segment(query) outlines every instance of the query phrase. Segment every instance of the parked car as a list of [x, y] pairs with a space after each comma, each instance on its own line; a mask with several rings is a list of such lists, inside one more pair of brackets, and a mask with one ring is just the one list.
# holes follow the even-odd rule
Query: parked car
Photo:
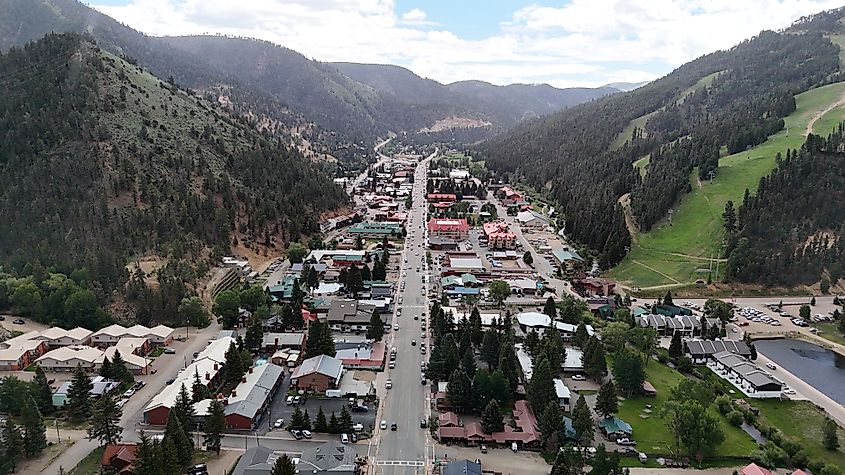
[[304, 438], [302, 431], [294, 429], [290, 431], [293, 436], [298, 440], [300, 440]]
[[286, 400], [286, 404], [288, 405], [292, 405], [294, 402], [294, 396], [288, 396]]
[[283, 427], [284, 425], [284, 421], [281, 417], [274, 422], [274, 428], [279, 429]]
[[164, 354], [175, 354], [176, 352], [176, 350], [172, 348], [167, 348], [164, 350]]
[[354, 405], [351, 410], [352, 412], [363, 413], [367, 413], [369, 409], [368, 406], [364, 405]]
[[636, 442], [628, 438], [621, 438], [617, 439], [617, 444], [623, 446], [631, 446], [636, 445]]
[[312, 434], [311, 432], [307, 430], [303, 430], [302, 433], [302, 434], [306, 439], [310, 439], [312, 438]]
[[391, 422], [391, 431], [397, 431], [398, 428], [397, 423], [393, 422], [392, 424]]
[[420, 428], [427, 428], [428, 425], [426, 420], [425, 418], [421, 418], [420, 421]]
[[345, 444], [349, 443], [350, 440], [348, 435], [344, 433], [345, 434], [341, 434], [340, 440], [341, 438], [341, 443]]
[[384, 430], [387, 429], [387, 424], [386, 420], [382, 420], [380, 424], [380, 429]]
[[776, 370], [777, 368], [774, 364], [770, 363], [766, 363], [766, 367], [770, 369], [771, 370]]
[[390, 379], [389, 378], [386, 382], [385, 387], [387, 389], [391, 389], [392, 387], [392, 380]]
[[130, 388], [123, 393], [123, 397], [125, 398], [129, 398], [134, 395], [136, 389]]
[[298, 395], [293, 398], [293, 404], [296, 405], [300, 404], [302, 400], [302, 397]]
[[167, 380], [166, 383], [168, 385], [172, 384], [175, 380], [175, 378], [171, 378]]
[[575, 374], [570, 378], [574, 381], [585, 381], [586, 379], [583, 375], [579, 374]]
[[480, 451], [485, 454], [488, 453], [488, 450], [486, 445], [485, 444], [481, 444], [480, 447]]
[[14, 322], [12, 323], [21, 325], [25, 324], [25, 321], [23, 319], [16, 319], [12, 321]]

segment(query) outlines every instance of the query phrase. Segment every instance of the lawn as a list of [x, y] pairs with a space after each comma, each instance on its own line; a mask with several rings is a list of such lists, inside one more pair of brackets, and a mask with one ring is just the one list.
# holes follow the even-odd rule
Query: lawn
[[[678, 372], [656, 361], [650, 361], [646, 369], [647, 379], [657, 390], [656, 398], [642, 397], [636, 397], [625, 400], [620, 406], [618, 416], [633, 426], [633, 437], [638, 443], [636, 448], [653, 458], [654, 454], [671, 455], [673, 436], [659, 414], [668, 399], [670, 389], [685, 377]], [[718, 413], [714, 405], [708, 409], [719, 417], [722, 429], [725, 435], [725, 441], [719, 445], [713, 456], [718, 457], [745, 457], [757, 448], [756, 443], [742, 430], [729, 424], [725, 418]], [[652, 407], [652, 411], [646, 419], [641, 417], [649, 403]]]
[[815, 323], [812, 325], [820, 330], [818, 336], [830, 341], [841, 345], [845, 345], [845, 338], [840, 330], [837, 323], [829, 322], [824, 322], [820, 323]]
[[[696, 273], [697, 269], [710, 267], [708, 259], [722, 254], [723, 233], [721, 215], [728, 200], [733, 200], [735, 204], [741, 203], [745, 188], [755, 191], [760, 178], [774, 169], [776, 153], [800, 147], [805, 139], [803, 133], [813, 116], [837, 101], [845, 91], [845, 81], [814, 89], [796, 96], [796, 111], [785, 118], [785, 128], [760, 145], [750, 150], [724, 157], [720, 161], [719, 173], [712, 182], [702, 182], [700, 188], [693, 178], [693, 191], [682, 198], [675, 206], [671, 226], [664, 220], [648, 232], [639, 235], [629, 254], [611, 273], [611, 277], [643, 287], [692, 282], [700, 278], [706, 279], [706, 274]], [[845, 108], [836, 107], [814, 123], [813, 131], [820, 134], [828, 134], [841, 118], [845, 118]]]
[[96, 475], [100, 473], [100, 460], [104, 451], [104, 447], [98, 447], [81, 460], [74, 469], [69, 472], [70, 475]]
[[[797, 441], [808, 453], [811, 460], [822, 460], [828, 463], [832, 463], [840, 467], [845, 467], [845, 453], [841, 448], [837, 451], [833, 452], [826, 450], [822, 444], [822, 425], [826, 416], [809, 401], [783, 401], [771, 399], [749, 401], [753, 406], [759, 409], [762, 420], [779, 429], [786, 435]], [[839, 441], [845, 440], [845, 430], [839, 428]]]
[[157, 347], [147, 356], [150, 358], [155, 358], [163, 354], [164, 352], [164, 348], [162, 347]]

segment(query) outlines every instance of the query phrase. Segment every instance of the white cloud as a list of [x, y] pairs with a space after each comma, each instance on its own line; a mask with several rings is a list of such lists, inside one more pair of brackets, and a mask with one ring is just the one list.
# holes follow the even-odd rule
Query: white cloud
[[547, 82], [557, 86], [594, 86], [614, 81], [639, 81], [653, 79], [702, 54], [729, 47], [765, 29], [782, 29], [798, 17], [837, 6], [841, 0], [574, 0], [558, 8], [527, 4], [499, 25], [491, 25], [491, 35], [471, 40], [442, 24], [433, 23], [420, 7], [397, 13], [393, 0], [182, 0], [129, 0], [125, 6], [93, 5], [98, 9], [147, 34], [160, 35], [215, 33], [255, 37], [275, 42], [319, 60], [388, 63], [406, 66], [418, 74], [444, 82], [478, 78], [495, 84]]

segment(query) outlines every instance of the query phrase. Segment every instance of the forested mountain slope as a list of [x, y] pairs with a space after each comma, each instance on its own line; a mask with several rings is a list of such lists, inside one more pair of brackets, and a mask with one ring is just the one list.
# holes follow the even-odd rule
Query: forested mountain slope
[[777, 169], [761, 181], [755, 193], [747, 193], [736, 215], [737, 221], [726, 221], [731, 249], [728, 262], [727, 275], [729, 279], [744, 282], [760, 282], [772, 285], [811, 285], [821, 280], [830, 285], [845, 276], [845, 220], [842, 215], [845, 205], [845, 127], [841, 123], [836, 131], [825, 139], [811, 134], [799, 151], [787, 151], [783, 160], [779, 155]]
[[0, 58], [0, 81], [4, 92], [0, 98], [0, 261], [19, 271], [34, 262], [68, 273], [85, 265], [106, 293], [124, 283], [127, 257], [149, 251], [176, 259], [186, 255], [201, 256], [204, 248], [225, 252], [234, 241], [276, 247], [318, 229], [319, 214], [345, 203], [345, 194], [312, 164], [268, 135], [262, 135], [217, 105], [168, 84], [75, 34], [50, 35], [21, 49], [14, 48]]
[[[718, 174], [718, 159], [723, 150], [736, 151], [758, 144], [783, 126], [781, 119], [795, 109], [794, 95], [815, 86], [840, 80], [838, 48], [818, 31], [765, 32], [728, 50], [709, 54], [682, 66], [666, 76], [628, 93], [609, 96], [520, 126], [484, 144], [482, 150], [490, 166], [499, 171], [517, 176], [534, 186], [548, 188], [565, 213], [565, 230], [570, 236], [594, 249], [601, 250], [602, 265], [606, 267], [620, 261], [631, 242], [618, 201], [623, 194], [631, 192], [632, 208], [640, 225], [647, 229], [663, 216], [681, 194], [689, 191], [691, 170], [697, 169], [699, 176], [708, 177], [711, 171]], [[642, 129], [634, 129], [630, 140], [617, 150], [610, 150], [614, 139], [631, 121], [654, 111]], [[652, 160], [644, 179], [631, 165], [634, 161], [651, 152]], [[710, 85], [680, 99], [682, 93], [703, 78], [720, 71]]]

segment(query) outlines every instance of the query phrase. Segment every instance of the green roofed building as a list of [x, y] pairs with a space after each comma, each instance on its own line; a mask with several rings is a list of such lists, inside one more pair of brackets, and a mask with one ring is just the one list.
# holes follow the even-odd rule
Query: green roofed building
[[632, 426], [616, 416], [614, 416], [604, 419], [599, 422], [599, 427], [604, 436], [610, 439], [617, 439], [623, 437], [630, 437], [633, 431]]
[[351, 235], [366, 237], [401, 236], [403, 227], [402, 227], [401, 223], [389, 222], [361, 222], [355, 224], [349, 228], [347, 232]]

